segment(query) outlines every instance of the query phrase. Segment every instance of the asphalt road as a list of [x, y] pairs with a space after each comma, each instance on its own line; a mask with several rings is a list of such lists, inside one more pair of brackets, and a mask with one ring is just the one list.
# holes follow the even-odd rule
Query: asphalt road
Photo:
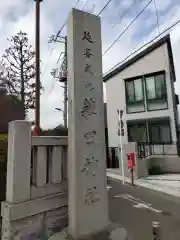
[[108, 189], [109, 195], [109, 210], [110, 220], [126, 230], [127, 230], [128, 234], [130, 240], [152, 240], [152, 222], [156, 221], [160, 222], [161, 226], [161, 231], [162, 235], [160, 240], [180, 240], [180, 198], [172, 197], [168, 195], [147, 189], [138, 187], [133, 187], [127, 184], [123, 185], [122, 182], [115, 182], [108, 179], [108, 186], [113, 187]]

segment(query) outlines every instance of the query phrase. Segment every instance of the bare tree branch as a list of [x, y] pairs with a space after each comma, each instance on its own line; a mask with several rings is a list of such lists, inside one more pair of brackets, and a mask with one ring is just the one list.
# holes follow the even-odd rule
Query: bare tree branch
[[[9, 48], [6, 49], [1, 61], [4, 70], [0, 73], [0, 77], [5, 83], [7, 87], [8, 92], [15, 95], [16, 97], [20, 98], [23, 103], [25, 114], [31, 109], [35, 107], [35, 90], [36, 86], [35, 81], [35, 52], [32, 47], [28, 42], [28, 38], [27, 34], [21, 31], [10, 39], [8, 39], [9, 44]], [[43, 90], [42, 85], [40, 90]]]

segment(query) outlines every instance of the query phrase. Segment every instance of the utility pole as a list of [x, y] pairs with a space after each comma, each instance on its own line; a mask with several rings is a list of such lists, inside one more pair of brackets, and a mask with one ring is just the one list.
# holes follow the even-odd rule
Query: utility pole
[[34, 133], [37, 137], [40, 133], [40, 2], [44, 1], [42, 0], [34, 0], [36, 3], [36, 28], [35, 33], [36, 31], [35, 39], [35, 43], [36, 61], [36, 85], [35, 102], [35, 124]]
[[59, 36], [56, 40], [55, 36], [51, 36], [49, 43], [55, 42], [64, 43], [65, 45], [64, 58], [59, 71], [57, 76], [56, 74], [56, 70], [58, 69], [53, 69], [51, 73], [52, 74], [54, 78], [58, 79], [59, 82], [64, 83], [64, 87], [63, 85], [64, 91], [64, 108], [63, 115], [64, 123], [64, 127], [67, 128], [67, 106], [68, 96], [67, 92], [68, 88], [67, 83], [67, 36], [63, 37], [61, 37]]

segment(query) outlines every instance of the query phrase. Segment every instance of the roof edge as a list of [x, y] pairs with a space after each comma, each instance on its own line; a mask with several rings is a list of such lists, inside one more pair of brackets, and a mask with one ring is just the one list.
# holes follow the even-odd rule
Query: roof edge
[[176, 80], [175, 71], [173, 57], [172, 49], [171, 45], [170, 34], [167, 34], [162, 38], [142, 51], [136, 55], [132, 58], [128, 60], [118, 67], [113, 70], [103, 77], [103, 82], [107, 82], [110, 78], [116, 75], [128, 67], [148, 54], [152, 52], [164, 44], [167, 43], [168, 47], [168, 51], [171, 64], [171, 68], [174, 80], [175, 82]]

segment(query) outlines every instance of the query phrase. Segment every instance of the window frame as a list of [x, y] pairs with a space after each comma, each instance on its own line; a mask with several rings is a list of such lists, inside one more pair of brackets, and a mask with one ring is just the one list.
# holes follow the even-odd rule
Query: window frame
[[[161, 118], [157, 117], [159, 118], [148, 119], [134, 120], [127, 120], [126, 124], [127, 126], [127, 132], [128, 142], [135, 142], [131, 139], [130, 138], [130, 127], [134, 126], [135, 125], [144, 125], [146, 130], [146, 137], [147, 141], [146, 142], [153, 145], [171, 145], [172, 143], [172, 134], [171, 123], [171, 119], [168, 117]], [[167, 124], [169, 129], [169, 132], [170, 140], [166, 142], [162, 140], [157, 141], [159, 142], [153, 141], [152, 140], [152, 135], [151, 126], [154, 125], [155, 125], [159, 127], [163, 125], [161, 124]], [[161, 139], [160, 127], [158, 130], [159, 139]], [[145, 141], [141, 141], [139, 142], [143, 142]]]
[[[172, 136], [171, 123], [169, 118], [165, 118], [167, 119], [160, 119], [152, 120], [148, 120], [148, 124], [149, 140], [150, 144], [156, 144], [154, 145], [162, 144], [167, 145], [172, 144]], [[167, 142], [166, 142], [162, 140], [158, 141], [159, 142], [153, 141], [152, 140], [152, 134], [153, 136], [151, 129], [152, 126], [155, 125], [153, 126], [158, 126], [158, 135], [160, 140], [161, 138], [160, 126], [164, 125], [162, 124], [166, 125], [165, 124], [168, 126], [169, 130], [169, 134], [170, 140]]]
[[[148, 74], [144, 75], [144, 81], [145, 91], [146, 101], [147, 111], [155, 111], [164, 110], [168, 109], [168, 96], [167, 89], [166, 76], [166, 72], [164, 71], [158, 71], [160, 72], [155, 72]], [[157, 98], [157, 97], [153, 99], [148, 99], [147, 84], [147, 78], [154, 77], [158, 76], [159, 75], [163, 75], [164, 77], [164, 82], [165, 90], [166, 98]], [[161, 102], [165, 102], [167, 103], [167, 107], [166, 108], [154, 109], [149, 109], [148, 107], [148, 103], [152, 103], [155, 102], [153, 103]], [[155, 92], [157, 96], [156, 87], [156, 80], [155, 82]]]
[[[165, 110], [169, 108], [168, 101], [167, 83], [166, 80], [166, 74], [165, 70], [160, 70], [162, 71], [153, 72], [142, 75], [138, 75], [134, 77], [126, 78], [124, 80], [125, 90], [126, 108], [126, 114], [130, 114], [146, 112], [155, 111]], [[164, 75], [164, 79], [166, 95], [166, 99], [164, 98], [159, 99], [159, 98], [148, 100], [147, 91], [146, 80], [147, 79], [145, 78], [158, 76], [159, 75]], [[139, 101], [137, 101], [129, 102], [128, 99], [127, 84], [125, 83], [133, 81], [133, 90], [135, 89], [134, 85], [134, 81], [138, 79], [141, 79], [142, 87], [143, 99]], [[166, 102], [168, 107], [156, 109], [149, 109], [148, 107], [148, 103], [154, 103], [161, 102]], [[142, 104], [143, 102], [144, 110], [131, 112], [128, 111], [128, 106], [131, 106], [135, 105]], [[135, 90], [134, 92], [134, 99], [135, 97]]]
[[[126, 106], [126, 112], [127, 114], [131, 114], [145, 112], [145, 98], [144, 90], [143, 81], [142, 75], [138, 76], [132, 78], [124, 79], [125, 89]], [[136, 101], [137, 100], [132, 101], [134, 102], [128, 101], [128, 96], [127, 83], [129, 82], [133, 82], [133, 90], [134, 100], [135, 98], [135, 86], [134, 81], [136, 81], [137, 80], [141, 80], [142, 96], [143, 97], [142, 100]], [[140, 111], [130, 112], [128, 112], [128, 106], [136, 105], [140, 104], [143, 103], [144, 109], [144, 110]]]
[[127, 124], [127, 130], [128, 136], [127, 134], [128, 140], [128, 142], [133, 142], [135, 141], [131, 139], [130, 136], [130, 128], [133, 126], [139, 126], [137, 125], [142, 126], [146, 127], [145, 128], [146, 140], [141, 142], [147, 142], [148, 140], [148, 134], [146, 120], [144, 119], [140, 119], [142, 120], [131, 120], [127, 121], [126, 126]]

